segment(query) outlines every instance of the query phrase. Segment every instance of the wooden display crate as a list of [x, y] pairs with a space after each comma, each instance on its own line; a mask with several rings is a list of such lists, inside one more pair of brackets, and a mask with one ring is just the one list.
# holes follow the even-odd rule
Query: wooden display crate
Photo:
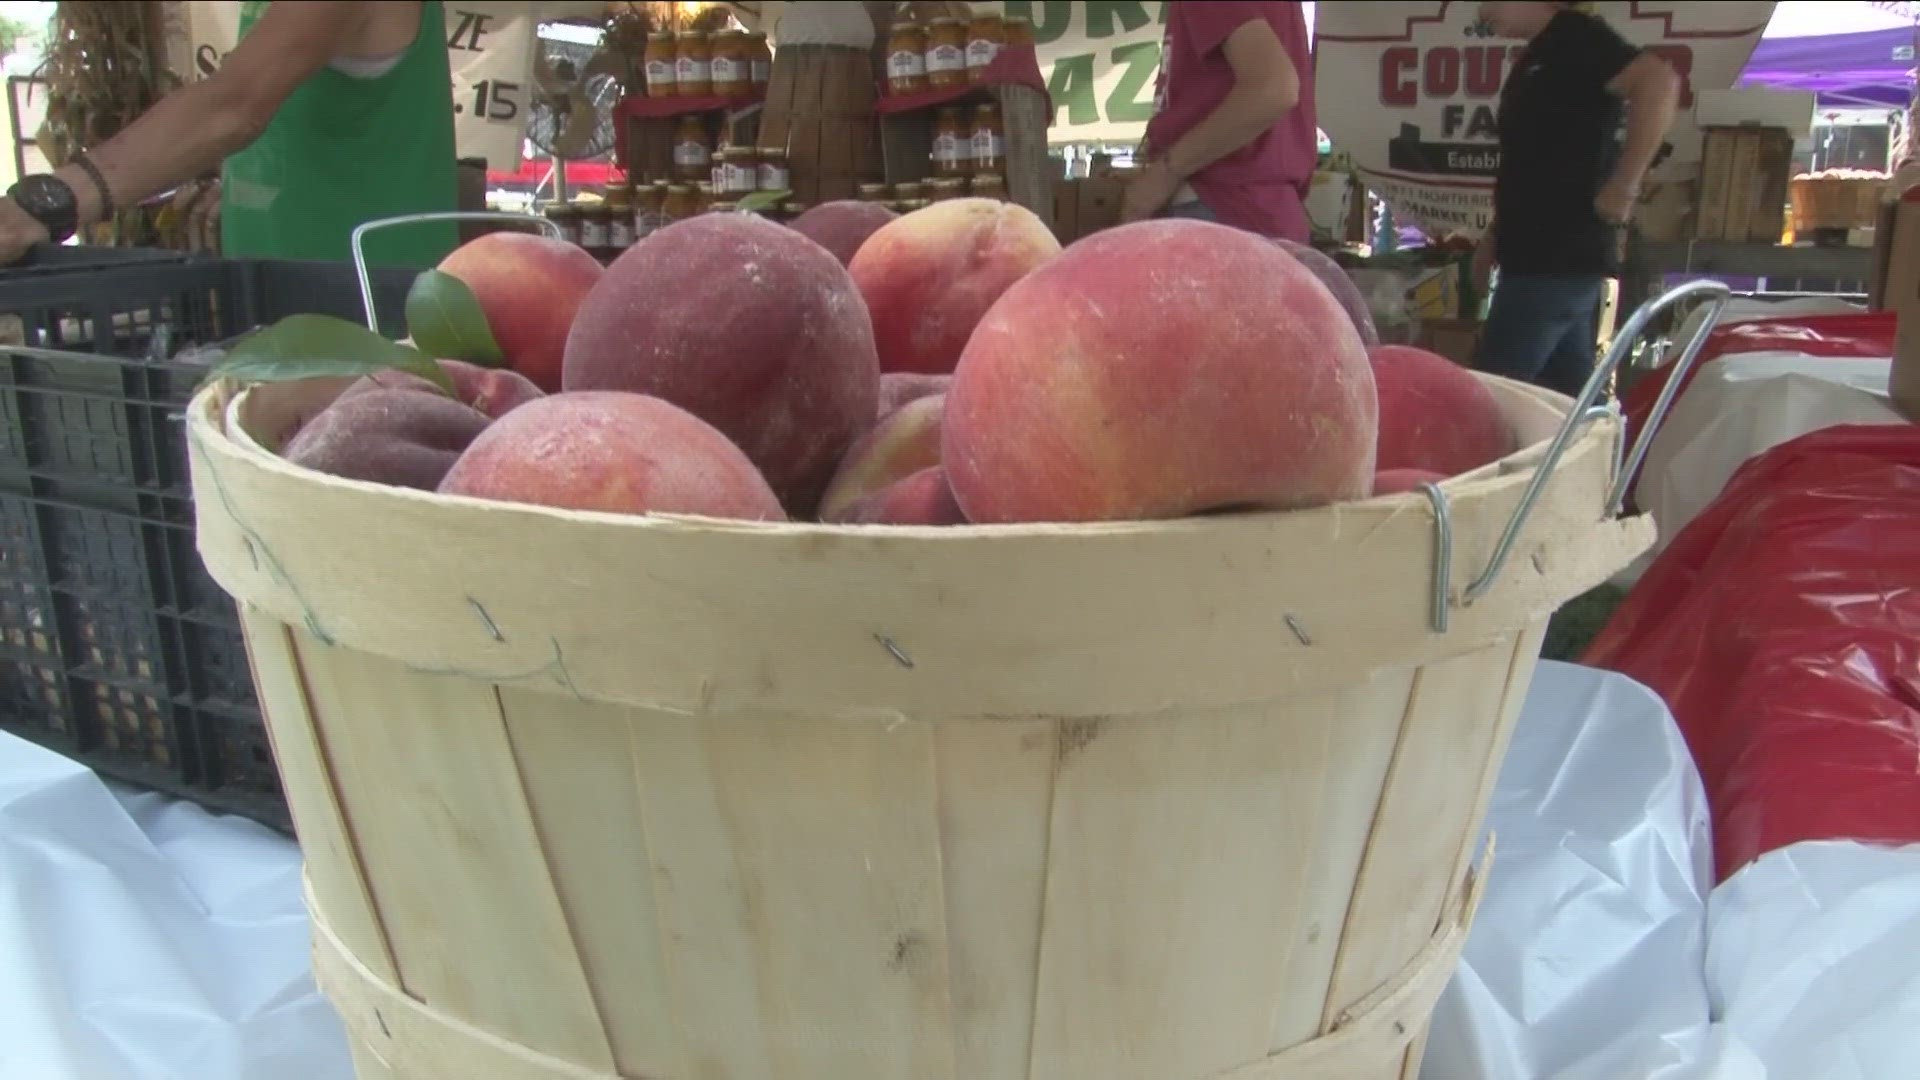
[[1755, 126], [1706, 128], [1693, 239], [1777, 244], [1783, 231], [1793, 147], [1792, 134], [1785, 129]]
[[932, 175], [931, 150], [939, 108], [957, 106], [967, 108], [990, 101], [999, 105], [1005, 138], [1005, 175], [1009, 199], [1035, 213], [1050, 228], [1054, 227], [1056, 180], [1060, 171], [1047, 152], [1047, 133], [1053, 110], [1049, 95], [1020, 77], [1026, 66], [1039, 70], [1030, 50], [1007, 50], [984, 72], [981, 83], [942, 94], [916, 94], [908, 98], [882, 98], [878, 107], [885, 182], [892, 184], [925, 180]]

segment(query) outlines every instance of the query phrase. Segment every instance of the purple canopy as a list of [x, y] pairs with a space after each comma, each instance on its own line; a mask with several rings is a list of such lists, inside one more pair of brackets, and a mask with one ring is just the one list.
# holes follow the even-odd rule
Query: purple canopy
[[1758, 43], [1740, 78], [1740, 85], [1758, 85], [1815, 92], [1821, 108], [1860, 106], [1906, 107], [1913, 93], [1915, 32], [1908, 28], [1896, 29], [1819, 36], [1763, 39]]

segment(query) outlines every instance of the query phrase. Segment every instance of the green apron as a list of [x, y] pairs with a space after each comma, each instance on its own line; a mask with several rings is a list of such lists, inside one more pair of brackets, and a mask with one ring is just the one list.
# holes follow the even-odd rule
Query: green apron
[[[223, 253], [228, 256], [344, 261], [351, 258], [351, 231], [365, 221], [417, 212], [452, 211], [458, 202], [451, 80], [441, 2], [424, 2], [417, 37], [394, 68], [378, 78], [355, 78], [328, 66], [309, 78], [290, 95], [256, 142], [226, 159], [223, 172], [221, 216]], [[420, 267], [435, 266], [457, 243], [457, 225], [447, 222], [388, 227], [368, 234], [364, 246], [370, 263]], [[263, 0], [248, 0], [242, 6], [240, 32], [243, 37], [269, 5]]]

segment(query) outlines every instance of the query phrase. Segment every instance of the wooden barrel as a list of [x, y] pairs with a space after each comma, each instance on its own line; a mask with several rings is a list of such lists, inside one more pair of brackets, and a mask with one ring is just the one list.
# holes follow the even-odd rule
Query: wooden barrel
[[760, 148], [779, 148], [787, 151], [795, 200], [810, 204], [854, 197], [859, 183], [880, 180], [882, 172], [875, 106], [876, 94], [869, 50], [839, 45], [788, 44], [776, 53], [756, 142]]
[[[364, 1080], [1413, 1080], [1431, 1008], [1453, 969], [1473, 910], [1481, 819], [1551, 611], [1622, 567], [1652, 540], [1650, 521], [1606, 516], [1619, 426], [1599, 419], [1575, 435], [1489, 590], [1467, 603], [1462, 590], [1487, 564], [1568, 404], [1565, 398], [1487, 377], [1528, 448], [1447, 484], [1452, 557], [1442, 561], [1433, 508], [1417, 493], [1309, 510], [1100, 525], [888, 529], [579, 513], [386, 488], [303, 471], [269, 452], [341, 382], [202, 391], [188, 415], [200, 549], [213, 576], [240, 601], [255, 677], [307, 863], [317, 977], [345, 1021]], [[1449, 619], [1434, 629], [1435, 581]]]

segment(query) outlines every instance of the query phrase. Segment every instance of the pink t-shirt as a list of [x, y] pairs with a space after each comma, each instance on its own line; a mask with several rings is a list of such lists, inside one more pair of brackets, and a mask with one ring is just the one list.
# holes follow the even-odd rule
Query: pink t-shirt
[[1223, 223], [1267, 235], [1307, 242], [1310, 230], [1302, 202], [1309, 189], [1318, 154], [1312, 53], [1301, 3], [1272, 0], [1237, 2], [1214, 0], [1178, 0], [1167, 5], [1168, 18], [1156, 95], [1156, 111], [1146, 130], [1151, 153], [1161, 155], [1216, 108], [1234, 85], [1234, 76], [1223, 49], [1226, 38], [1247, 22], [1263, 18], [1272, 28], [1299, 74], [1299, 104], [1264, 134], [1189, 178], [1193, 190]]

